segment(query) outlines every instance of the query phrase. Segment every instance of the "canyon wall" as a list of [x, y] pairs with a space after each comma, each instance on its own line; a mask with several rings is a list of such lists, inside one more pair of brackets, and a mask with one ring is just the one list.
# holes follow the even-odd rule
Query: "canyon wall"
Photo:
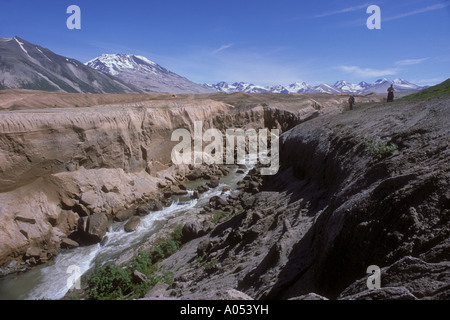
[[[229, 128], [247, 128], [280, 127], [288, 122], [291, 127], [297, 123], [298, 115], [285, 111], [275, 110], [269, 107], [256, 106], [242, 110], [227, 104], [207, 99], [187, 100], [156, 100], [114, 104], [85, 108], [60, 108], [6, 112], [0, 114], [0, 251], [1, 266], [12, 259], [19, 260], [27, 256], [27, 250], [31, 247], [45, 248], [41, 262], [55, 255], [61, 239], [76, 228], [79, 217], [103, 212], [110, 218], [120, 211], [159, 197], [158, 182], [184, 175], [186, 167], [173, 167], [170, 158], [172, 147], [179, 142], [171, 142], [171, 133], [178, 128], [185, 128], [192, 132], [194, 121], [202, 120], [204, 130], [212, 127], [222, 130]], [[308, 116], [314, 115], [317, 110], [311, 109]]]
[[[450, 229], [449, 225], [450, 193], [448, 108], [450, 100], [448, 96], [425, 101], [369, 104], [355, 110], [333, 115], [325, 115], [300, 124], [282, 135], [280, 139], [280, 169], [276, 176], [266, 176], [256, 195], [245, 192], [238, 197], [226, 198], [233, 206], [243, 208], [241, 213], [218, 225], [207, 235], [188, 242], [181, 250], [163, 262], [161, 267], [174, 272], [174, 283], [161, 296], [184, 299], [205, 299], [225, 290], [237, 289], [253, 299], [448, 299], [450, 275]], [[381, 289], [369, 290], [367, 268], [374, 265], [381, 269]], [[208, 268], [202, 267], [196, 262], [200, 258]], [[384, 147], [392, 145], [396, 146], [388, 151]], [[251, 176], [248, 181], [260, 181]], [[375, 141], [378, 147], [369, 148]]]

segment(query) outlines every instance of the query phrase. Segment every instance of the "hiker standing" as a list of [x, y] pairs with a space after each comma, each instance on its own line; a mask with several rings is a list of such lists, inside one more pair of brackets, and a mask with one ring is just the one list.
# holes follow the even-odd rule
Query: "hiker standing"
[[355, 99], [353, 95], [349, 97], [348, 101], [350, 109], [351, 110], [353, 110], [353, 106], [355, 102]]
[[388, 89], [387, 88], [388, 93], [387, 102], [393, 102], [394, 100], [394, 90], [393, 85], [392, 83]]

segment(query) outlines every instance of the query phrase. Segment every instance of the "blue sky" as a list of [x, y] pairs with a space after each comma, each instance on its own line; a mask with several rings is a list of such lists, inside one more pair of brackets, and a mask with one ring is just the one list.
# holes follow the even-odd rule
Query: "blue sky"
[[[330, 83], [343, 79], [355, 83], [362, 81], [372, 82], [380, 78], [402, 78], [421, 85], [432, 85], [450, 77], [450, 0], [404, 0], [364, 1], [342, 0], [318, 1], [280, 0], [276, 1], [254, 0], [239, 1], [187, 0], [157, 1], [53, 0], [49, 1], [23, 0], [0, 0], [0, 38], [17, 36], [63, 55], [85, 62], [103, 53], [129, 53], [143, 55], [163, 66], [197, 83], [208, 83], [244, 81], [262, 85], [289, 84], [299, 80], [313, 84]], [[70, 30], [66, 27], [67, 7], [73, 4], [81, 8], [81, 30]], [[381, 30], [369, 30], [365, 24], [370, 15], [366, 11], [369, 5], [379, 5], [381, 12]]]

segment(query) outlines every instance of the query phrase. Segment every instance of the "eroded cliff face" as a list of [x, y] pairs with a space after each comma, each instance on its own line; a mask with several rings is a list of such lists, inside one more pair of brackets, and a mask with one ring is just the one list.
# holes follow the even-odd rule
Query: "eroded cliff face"
[[[308, 299], [312, 298], [351, 299], [447, 299], [450, 295], [448, 284], [450, 280], [450, 229], [449, 225], [450, 193], [448, 109], [450, 105], [449, 96], [425, 101], [366, 105], [362, 108], [338, 115], [324, 116], [305, 122], [281, 135], [281, 167], [278, 174], [265, 180], [262, 186], [263, 191], [254, 195], [243, 193], [238, 198], [228, 199], [235, 207], [242, 206], [242, 213], [219, 225], [207, 235], [188, 242], [181, 251], [162, 262], [162, 267], [175, 272], [174, 284], [160, 296], [188, 299], [201, 299], [227, 288], [238, 289], [254, 299]], [[367, 289], [367, 268], [373, 264], [381, 268], [381, 290]], [[367, 150], [366, 145], [374, 139], [383, 141], [383, 145], [394, 144], [398, 147], [384, 154], [381, 149]], [[203, 258], [203, 265], [212, 266], [207, 269], [195, 261]]]
[[[299, 115], [291, 112], [258, 106], [241, 110], [231, 105], [207, 99], [186, 100], [143, 101], [117, 105], [110, 104], [88, 108], [73, 108], [4, 112], [0, 114], [0, 241], [0, 259], [2, 266], [12, 259], [31, 258], [26, 252], [31, 246], [43, 249], [39, 258], [43, 262], [55, 255], [61, 239], [76, 228], [80, 217], [102, 212], [111, 218], [118, 212], [159, 197], [158, 182], [182, 178], [188, 169], [184, 167], [173, 167], [170, 158], [172, 147], [179, 142], [171, 142], [172, 132], [178, 128], [185, 128], [193, 132], [194, 121], [202, 120], [204, 130], [212, 127], [222, 130], [236, 127], [245, 129], [267, 127], [285, 129], [298, 123]], [[313, 117], [316, 110], [304, 112]]]
[[[323, 197], [314, 202], [316, 220], [306, 236], [299, 240], [292, 249], [289, 260], [280, 272], [276, 286], [265, 295], [269, 297], [293, 297], [313, 291], [330, 297], [335, 298], [357, 278], [367, 278], [366, 271], [371, 264], [387, 268], [410, 256], [415, 257], [428, 267], [422, 270], [423, 287], [418, 289], [414, 270], [416, 262], [406, 267], [394, 277], [382, 279], [382, 286], [387, 287], [391, 285], [409, 291], [414, 298], [435, 297], [450, 294], [445, 284], [450, 275], [449, 216], [450, 204], [448, 155], [450, 130], [447, 125], [450, 102], [448, 96], [426, 101], [368, 106], [356, 112], [349, 112], [340, 116], [313, 120], [299, 126], [285, 134], [281, 151], [283, 171], [290, 170], [296, 178], [305, 181], [323, 191]], [[374, 140], [383, 141], [382, 146], [393, 144], [399, 148], [383, 155], [381, 148], [366, 149]], [[436, 282], [432, 275], [433, 263], [442, 263], [448, 269], [441, 274], [442, 282]], [[360, 292], [349, 290], [339, 298]]]

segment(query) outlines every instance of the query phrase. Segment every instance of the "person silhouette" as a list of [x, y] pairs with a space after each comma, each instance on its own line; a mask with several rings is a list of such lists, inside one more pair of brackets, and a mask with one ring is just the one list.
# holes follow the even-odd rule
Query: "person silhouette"
[[394, 91], [393, 84], [391, 84], [389, 88], [386, 90], [388, 91], [387, 102], [393, 102], [394, 100]]
[[353, 106], [355, 102], [355, 99], [353, 95], [351, 95], [348, 100], [349, 106], [351, 111], [352, 109], [353, 111]]

